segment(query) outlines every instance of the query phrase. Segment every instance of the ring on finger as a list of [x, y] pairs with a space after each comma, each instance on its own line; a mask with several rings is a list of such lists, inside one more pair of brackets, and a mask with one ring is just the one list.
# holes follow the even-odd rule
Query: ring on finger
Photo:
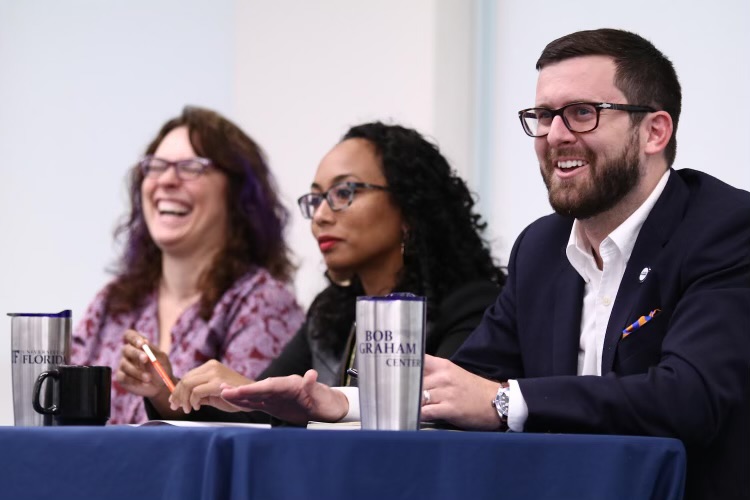
[[428, 390], [423, 390], [423, 395], [422, 393], [423, 399], [423, 404], [425, 405], [430, 404], [431, 398], [430, 391]]

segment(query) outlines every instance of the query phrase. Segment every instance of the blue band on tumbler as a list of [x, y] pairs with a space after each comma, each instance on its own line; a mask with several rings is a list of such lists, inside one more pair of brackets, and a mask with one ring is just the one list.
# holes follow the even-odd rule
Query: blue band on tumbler
[[408, 292], [400, 292], [396, 293], [392, 293], [385, 296], [358, 296], [356, 301], [390, 301], [397, 300], [416, 301], [420, 301], [424, 302], [425, 298]]
[[41, 317], [64, 318], [71, 318], [71, 310], [64, 310], [58, 313], [7, 313], [8, 316], [15, 317]]

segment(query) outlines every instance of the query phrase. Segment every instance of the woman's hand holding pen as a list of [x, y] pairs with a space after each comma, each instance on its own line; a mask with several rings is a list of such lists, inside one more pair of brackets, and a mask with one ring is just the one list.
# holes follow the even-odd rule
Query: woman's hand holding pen
[[148, 343], [147, 339], [134, 330], [128, 329], [123, 335], [123, 344], [120, 362], [114, 378], [125, 389], [135, 394], [150, 398], [161, 396], [166, 397], [170, 392], [157, 373], [142, 347], [147, 344], [166, 372], [170, 379], [174, 380], [171, 365], [167, 356], [157, 347]]
[[254, 381], [243, 376], [215, 360], [210, 360], [204, 364], [186, 373], [177, 385], [169, 400], [171, 410], [181, 410], [185, 413], [197, 410], [203, 405], [209, 405], [224, 411], [234, 412], [243, 410], [221, 398], [221, 385], [239, 386], [253, 383]]

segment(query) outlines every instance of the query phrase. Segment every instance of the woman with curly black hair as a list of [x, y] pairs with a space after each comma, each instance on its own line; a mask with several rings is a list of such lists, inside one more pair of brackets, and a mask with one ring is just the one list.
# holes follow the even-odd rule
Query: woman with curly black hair
[[[303, 215], [311, 220], [312, 229], [331, 276], [351, 278], [344, 283], [332, 279], [330, 286], [318, 295], [309, 309], [306, 322], [280, 355], [259, 378], [274, 378], [264, 382], [301, 384], [311, 377], [319, 386], [348, 385], [346, 370], [353, 361], [355, 303], [357, 295], [385, 295], [392, 292], [408, 292], [427, 297], [427, 330], [425, 351], [430, 354], [448, 358], [480, 321], [485, 308], [493, 302], [505, 280], [505, 275], [495, 264], [482, 234], [486, 225], [474, 211], [474, 200], [464, 181], [455, 174], [436, 146], [411, 129], [377, 122], [354, 126], [322, 160], [309, 193], [298, 199]], [[207, 364], [184, 377], [171, 397], [172, 406], [193, 414], [187, 418], [217, 418], [205, 408], [196, 414], [195, 410], [206, 404], [228, 411], [241, 410], [220, 397], [222, 386], [257, 385], [216, 362]], [[262, 410], [291, 422], [307, 422], [307, 414], [293, 415], [274, 411], [269, 399]]]

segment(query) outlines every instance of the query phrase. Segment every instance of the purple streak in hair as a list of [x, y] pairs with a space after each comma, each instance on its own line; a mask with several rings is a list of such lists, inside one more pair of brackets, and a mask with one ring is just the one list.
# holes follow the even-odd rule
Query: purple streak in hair
[[[243, 216], [254, 230], [254, 245], [257, 249], [257, 256], [268, 256], [271, 251], [273, 243], [279, 241], [283, 238], [283, 228], [286, 222], [286, 218], [279, 215], [273, 202], [268, 199], [261, 185], [258, 181], [251, 163], [247, 158], [240, 158], [240, 163], [245, 174], [245, 181], [240, 191], [240, 205], [243, 211]], [[267, 171], [266, 165], [261, 165], [261, 170]]]

